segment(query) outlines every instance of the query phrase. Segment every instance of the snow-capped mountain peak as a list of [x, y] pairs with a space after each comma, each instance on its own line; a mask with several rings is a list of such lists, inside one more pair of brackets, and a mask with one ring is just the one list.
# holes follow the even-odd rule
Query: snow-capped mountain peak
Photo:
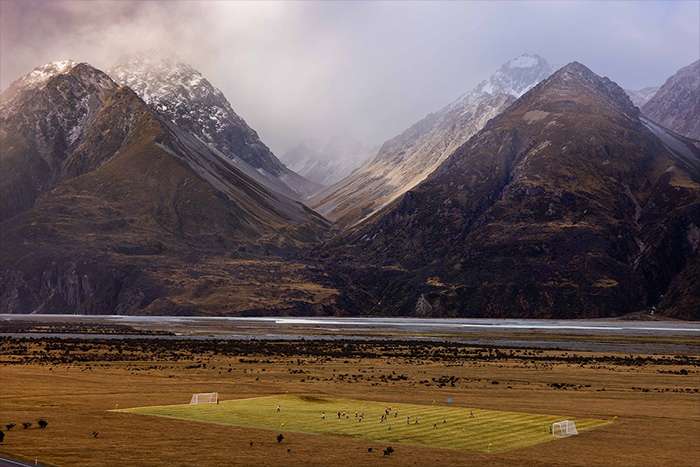
[[354, 225], [369, 217], [395, 199], [421, 182], [438, 167], [451, 154], [510, 104], [552, 73], [552, 68], [540, 55], [524, 54], [505, 62], [491, 77], [440, 110], [430, 114], [397, 136], [384, 143], [375, 157], [364, 164], [345, 178], [312, 198], [311, 205], [319, 212], [342, 225]]
[[[71, 60], [61, 60], [52, 62], [39, 66], [13, 82], [0, 96], [0, 120], [20, 107], [36, 93], [47, 92], [55, 97], [51, 107], [40, 110], [45, 113], [46, 120], [50, 121], [52, 116], [56, 116], [61, 125], [66, 124], [79, 114], [81, 119], [91, 113], [90, 109], [94, 108], [94, 101], [85, 96], [92, 95], [99, 99], [104, 98], [118, 86], [103, 72], [85, 63], [76, 62]], [[79, 132], [77, 126], [70, 130], [72, 144]], [[61, 110], [69, 112], [72, 117], [62, 114]], [[60, 83], [56, 82], [56, 78], [63, 78]], [[28, 111], [29, 107], [24, 107], [24, 112]]]
[[272, 189], [291, 197], [302, 197], [319, 188], [292, 172], [278, 160], [272, 152], [260, 139], [258, 135], [234, 110], [222, 92], [211, 84], [202, 74], [191, 66], [173, 58], [135, 56], [110, 69], [110, 74], [115, 81], [132, 89], [153, 109], [180, 129], [194, 135], [223, 157], [227, 158], [245, 173]]
[[51, 78], [57, 75], [64, 74], [68, 72], [77, 65], [77, 62], [70, 60], [62, 60], [48, 63], [37, 67], [20, 79], [19, 82], [24, 86], [39, 86], [46, 83]]
[[510, 60], [502, 65], [490, 78], [482, 82], [476, 87], [475, 92], [481, 93], [498, 94], [508, 94], [519, 98], [536, 84], [549, 76], [553, 70], [549, 63], [543, 58], [535, 54], [524, 54]]
[[47, 84], [53, 77], [64, 74], [69, 73], [78, 63], [71, 60], [61, 60], [47, 63], [37, 67], [28, 73], [11, 83], [9, 87], [4, 91], [0, 97], [0, 109], [6, 109], [13, 105], [14, 99], [24, 91], [41, 88]]
[[[268, 156], [269, 150], [260, 141], [256, 133], [234, 111], [222, 92], [215, 87], [194, 68], [173, 58], [151, 58], [136, 56], [111, 69], [109, 74], [119, 83], [130, 87], [150, 106], [175, 124], [194, 133], [206, 143], [215, 146], [218, 151], [232, 160], [240, 159], [245, 161], [256, 169], [262, 169], [274, 175], [279, 173], [281, 164], [272, 155], [273, 161]], [[265, 150], [252, 150], [261, 145]]]
[[199, 96], [203, 97], [210, 94], [218, 96], [222, 93], [210, 84], [197, 70], [186, 64], [171, 58], [151, 59], [137, 56], [113, 68], [110, 73], [115, 80], [132, 88], [147, 104], [158, 104], [162, 101]]
[[191, 66], [171, 58], [151, 59], [137, 56], [113, 68], [109, 73], [116, 81], [131, 88], [148, 104], [163, 114], [175, 123], [185, 121], [207, 127], [204, 133], [205, 139], [211, 140], [215, 134], [225, 131], [225, 120], [230, 119], [239, 125], [243, 121], [233, 110], [223, 94]]

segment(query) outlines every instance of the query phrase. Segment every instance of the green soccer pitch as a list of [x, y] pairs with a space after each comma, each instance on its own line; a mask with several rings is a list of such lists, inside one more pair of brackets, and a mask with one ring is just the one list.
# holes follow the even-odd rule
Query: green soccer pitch
[[489, 410], [442, 405], [424, 405], [334, 398], [325, 396], [277, 395], [262, 397], [222, 401], [216, 404], [153, 406], [117, 410], [118, 412], [165, 417], [184, 420], [272, 430], [278, 432], [345, 435], [379, 442], [416, 445], [481, 452], [503, 452], [555, 440], [549, 429], [552, 423], [566, 419], [575, 420], [578, 431], [583, 432], [608, 424], [609, 420], [573, 418], [541, 414]]

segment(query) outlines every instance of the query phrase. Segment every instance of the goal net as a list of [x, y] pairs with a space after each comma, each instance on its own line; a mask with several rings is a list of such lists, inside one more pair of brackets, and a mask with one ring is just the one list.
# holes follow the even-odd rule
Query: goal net
[[212, 392], [210, 393], [196, 393], [192, 395], [191, 399], [190, 404], [215, 403], [218, 403], [218, 392]]
[[575, 422], [571, 420], [566, 420], [562, 421], [553, 423], [551, 428], [553, 436], [561, 438], [562, 437], [566, 437], [579, 434], [576, 428]]

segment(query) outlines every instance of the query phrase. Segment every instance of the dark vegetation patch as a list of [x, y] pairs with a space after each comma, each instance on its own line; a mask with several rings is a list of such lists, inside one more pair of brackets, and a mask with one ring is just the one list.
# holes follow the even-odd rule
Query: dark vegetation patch
[[6, 320], [0, 322], [0, 333], [49, 333], [72, 334], [94, 334], [117, 335], [175, 335], [172, 332], [161, 330], [138, 329], [132, 326], [114, 323], [92, 323], [70, 322], [57, 322], [43, 323], [32, 321]]
[[[700, 357], [684, 355], [581, 354], [568, 352], [554, 352], [535, 349], [507, 349], [456, 343], [438, 343], [407, 341], [315, 341], [311, 340], [283, 341], [160, 339], [96, 339], [90, 340], [66, 338], [25, 338], [3, 337], [0, 341], [0, 364], [68, 364], [98, 362], [137, 362], [145, 360], [163, 362], [187, 362], [192, 369], [207, 368], [205, 358], [216, 356], [238, 357], [239, 363], [272, 364], [274, 358], [290, 358], [290, 365], [302, 366], [309, 357], [318, 363], [351, 359], [378, 358], [387, 360], [396, 359], [408, 364], [423, 364], [427, 362], [439, 362], [448, 367], [466, 362], [475, 363], [511, 362], [539, 369], [545, 369], [556, 364], [569, 364], [597, 369], [615, 366], [624, 367], [641, 367], [649, 365], [682, 366], [685, 370], [678, 370], [678, 374], [685, 374], [688, 368], [700, 366]], [[425, 382], [440, 387], [454, 387], [460, 382], [458, 377], [446, 375]], [[357, 373], [334, 373], [332, 379], [342, 381], [367, 380], [367, 375], [361, 371]], [[377, 377], [383, 382], [406, 381], [409, 375], [393, 371]], [[304, 374], [302, 369], [295, 369], [296, 373]]]

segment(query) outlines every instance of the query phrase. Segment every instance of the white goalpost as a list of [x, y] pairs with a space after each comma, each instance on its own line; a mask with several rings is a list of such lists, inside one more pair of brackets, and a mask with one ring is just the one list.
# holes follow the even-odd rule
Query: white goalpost
[[190, 404], [215, 403], [218, 403], [218, 392], [212, 392], [210, 393], [196, 393], [192, 395], [191, 399]]
[[552, 424], [551, 429], [552, 435], [559, 438], [566, 437], [574, 435], [578, 435], [575, 422], [571, 420], [563, 420]]

